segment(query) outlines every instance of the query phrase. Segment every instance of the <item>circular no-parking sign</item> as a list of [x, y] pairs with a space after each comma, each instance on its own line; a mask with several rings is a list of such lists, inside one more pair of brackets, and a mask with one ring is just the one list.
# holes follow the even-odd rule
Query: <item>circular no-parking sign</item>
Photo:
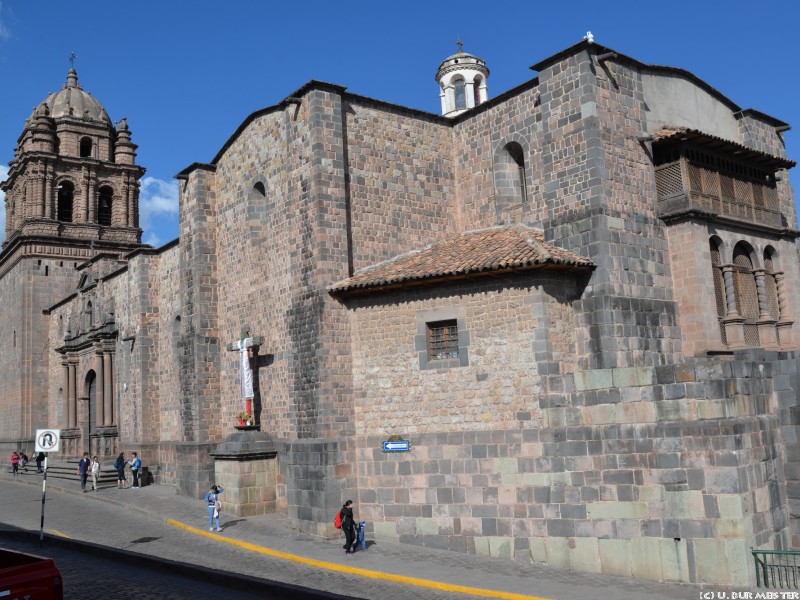
[[35, 446], [35, 452], [58, 452], [60, 448], [60, 429], [36, 429]]

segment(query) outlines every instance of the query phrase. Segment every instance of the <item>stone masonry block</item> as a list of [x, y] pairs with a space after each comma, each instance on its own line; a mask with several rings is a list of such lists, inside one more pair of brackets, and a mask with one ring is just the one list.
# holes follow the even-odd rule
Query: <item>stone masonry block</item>
[[613, 380], [612, 369], [596, 369], [585, 371], [578, 371], [574, 373], [575, 387], [577, 391], [582, 391], [608, 388], [613, 387]]

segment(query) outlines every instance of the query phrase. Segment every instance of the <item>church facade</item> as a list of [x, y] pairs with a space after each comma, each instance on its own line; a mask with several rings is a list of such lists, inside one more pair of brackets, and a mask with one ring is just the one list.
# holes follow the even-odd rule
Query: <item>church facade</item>
[[[6, 183], [7, 232], [0, 263], [0, 294], [5, 306], [0, 444], [9, 450], [31, 442], [35, 428], [60, 426], [64, 457], [138, 450], [158, 481], [198, 497], [211, 481], [236, 476], [241, 512], [284, 511], [298, 529], [332, 536], [332, 515], [346, 498], [355, 500], [373, 538], [655, 580], [748, 585], [752, 579], [750, 547], [786, 549], [798, 543], [797, 392], [800, 388], [797, 221], [782, 136], [788, 124], [737, 104], [692, 74], [677, 68], [648, 65], [586, 39], [532, 66], [538, 76], [490, 99], [486, 63], [460, 49], [437, 70], [442, 116], [349, 93], [344, 87], [313, 80], [278, 103], [249, 115], [210, 162], [194, 162], [180, 173], [180, 236], [159, 250], [142, 245], [137, 213], [139, 168], [126, 120], [115, 125], [69, 73], [64, 89], [44, 101], [25, 124]], [[275, 452], [230, 455], [240, 411], [240, 354], [228, 346], [247, 336], [258, 340], [248, 361], [255, 383], [254, 419]]]

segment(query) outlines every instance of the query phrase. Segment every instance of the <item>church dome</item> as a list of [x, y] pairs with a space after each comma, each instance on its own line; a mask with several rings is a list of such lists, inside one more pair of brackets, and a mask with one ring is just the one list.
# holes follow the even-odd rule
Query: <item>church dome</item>
[[460, 50], [456, 53], [451, 55], [442, 61], [437, 71], [435, 79], [440, 82], [444, 75], [452, 71], [467, 69], [474, 70], [481, 73], [485, 76], [489, 76], [489, 71], [484, 60], [472, 54]]
[[65, 116], [90, 121], [100, 122], [106, 125], [111, 125], [110, 118], [102, 105], [79, 85], [76, 70], [72, 67], [68, 73], [66, 81], [62, 89], [49, 95], [34, 111], [34, 116], [43, 104], [48, 108], [50, 118], [58, 119]]

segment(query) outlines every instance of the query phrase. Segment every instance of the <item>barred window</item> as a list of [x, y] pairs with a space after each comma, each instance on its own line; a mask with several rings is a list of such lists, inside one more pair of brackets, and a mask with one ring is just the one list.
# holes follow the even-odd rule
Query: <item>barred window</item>
[[458, 328], [456, 319], [428, 323], [428, 360], [443, 360], [459, 357]]

